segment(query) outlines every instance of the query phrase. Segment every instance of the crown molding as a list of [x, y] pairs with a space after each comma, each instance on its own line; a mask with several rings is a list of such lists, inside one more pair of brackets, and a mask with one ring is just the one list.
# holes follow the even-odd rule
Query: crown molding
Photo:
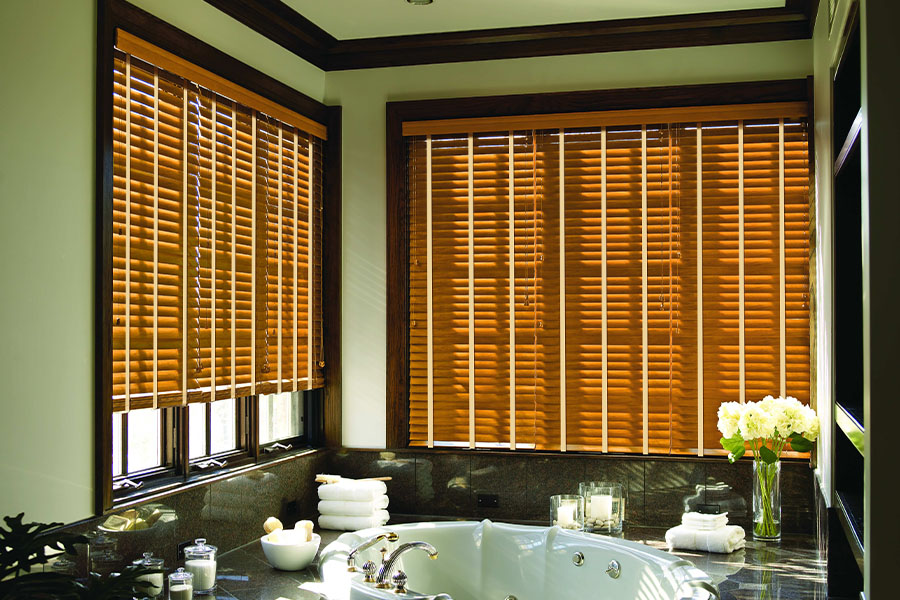
[[811, 37], [818, 0], [787, 0], [784, 8], [757, 9], [669, 16], [452, 32], [339, 40], [279, 0], [204, 0], [210, 4], [325, 71], [329, 71], [545, 56], [806, 39]]

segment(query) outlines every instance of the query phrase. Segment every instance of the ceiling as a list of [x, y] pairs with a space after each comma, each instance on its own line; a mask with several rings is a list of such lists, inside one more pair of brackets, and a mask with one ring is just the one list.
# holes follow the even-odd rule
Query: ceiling
[[289, 6], [335, 37], [341, 40], [349, 39], [511, 27], [660, 16], [748, 9], [785, 7], [785, 0], [434, 0], [433, 4], [424, 6], [411, 5], [405, 0], [282, 0]]

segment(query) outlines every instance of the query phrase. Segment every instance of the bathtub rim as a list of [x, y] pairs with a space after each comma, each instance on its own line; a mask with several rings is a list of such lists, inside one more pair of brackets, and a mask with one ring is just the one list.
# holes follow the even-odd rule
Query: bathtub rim
[[[554, 540], [561, 538], [568, 541], [582, 540], [590, 544], [600, 543], [605, 546], [614, 546], [623, 549], [643, 560], [659, 567], [660, 571], [674, 580], [673, 587], [677, 593], [686, 594], [690, 598], [689, 589], [700, 588], [708, 591], [710, 599], [721, 597], [718, 588], [709, 575], [690, 561], [639, 542], [600, 534], [564, 529], [554, 526], [527, 525], [484, 519], [474, 520], [423, 521], [380, 526], [342, 533], [338, 538], [323, 548], [318, 561], [319, 571], [325, 581], [324, 564], [339, 561], [339, 566], [345, 567], [347, 555], [352, 546], [369, 537], [388, 531], [399, 533], [420, 529], [449, 528], [473, 529], [485, 525], [510, 527], [521, 531], [544, 532], [548, 535], [555, 529]], [[397, 595], [391, 590], [375, 588], [369, 584], [363, 583], [361, 570], [354, 572], [343, 571], [349, 582], [347, 599], [352, 588], [373, 598], [384, 600], [396, 599]], [[433, 596], [410, 590], [411, 595], [403, 597], [412, 600], [431, 598]]]

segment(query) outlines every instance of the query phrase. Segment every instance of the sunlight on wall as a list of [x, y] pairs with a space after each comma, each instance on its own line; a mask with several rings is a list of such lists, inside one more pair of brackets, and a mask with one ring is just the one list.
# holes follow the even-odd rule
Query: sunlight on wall
[[390, 68], [327, 73], [326, 81], [326, 104], [343, 104], [343, 423], [343, 444], [352, 447], [385, 447], [385, 301], [385, 102], [429, 98], [689, 84], [807, 77], [812, 71], [812, 40], [785, 42], [671, 49]]

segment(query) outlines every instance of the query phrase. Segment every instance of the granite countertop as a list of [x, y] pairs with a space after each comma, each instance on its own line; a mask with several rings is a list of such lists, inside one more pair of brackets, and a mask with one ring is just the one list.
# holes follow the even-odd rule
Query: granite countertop
[[[825, 559], [818, 551], [814, 535], [785, 535], [780, 544], [770, 544], [748, 540], [746, 549], [727, 555], [677, 551], [673, 554], [691, 561], [710, 575], [719, 588], [723, 600], [825, 600], [827, 596], [825, 588]], [[217, 600], [319, 600], [321, 596], [300, 586], [319, 581], [315, 562], [306, 570], [295, 572], [274, 571], [266, 561], [258, 540], [223, 554], [219, 557]], [[664, 528], [626, 527], [623, 538], [665, 550]], [[320, 531], [322, 538], [320, 549], [335, 540], [342, 532]]]

